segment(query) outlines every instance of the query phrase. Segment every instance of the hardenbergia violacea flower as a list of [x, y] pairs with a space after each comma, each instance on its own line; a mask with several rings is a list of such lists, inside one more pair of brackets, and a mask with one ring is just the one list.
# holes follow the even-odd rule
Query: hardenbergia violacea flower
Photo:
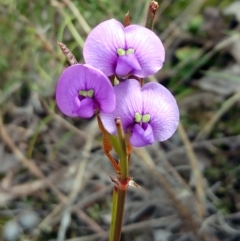
[[108, 78], [99, 70], [87, 65], [80, 64], [76, 64], [69, 67], [63, 72], [58, 82], [56, 93], [56, 101], [59, 108], [65, 115], [72, 117], [77, 117], [88, 118], [92, 117], [97, 110], [98, 110], [104, 113], [108, 113], [112, 112], [115, 108], [116, 102], [114, 91], [112, 86]]
[[101, 113], [101, 118], [104, 126], [109, 133], [116, 134], [115, 118], [119, 117], [121, 119], [125, 133], [126, 131], [131, 133], [130, 141], [133, 146], [139, 147], [151, 144], [155, 141], [163, 141], [171, 137], [176, 130], [179, 122], [179, 110], [175, 99], [171, 93], [163, 86], [161, 84], [152, 82], [148, 83], [141, 87], [138, 81], [133, 79], [128, 79], [114, 87], [116, 98], [116, 109], [110, 114]]
[[126, 78], [130, 75], [133, 75], [142, 78], [156, 73], [161, 68], [165, 58], [165, 51], [161, 41], [155, 33], [144, 27], [137, 25], [130, 25], [125, 27], [119, 22], [114, 19], [110, 19], [101, 23], [91, 31], [86, 40], [83, 51], [84, 58], [87, 64], [89, 64], [103, 71], [107, 76], [116, 75], [120, 78]]

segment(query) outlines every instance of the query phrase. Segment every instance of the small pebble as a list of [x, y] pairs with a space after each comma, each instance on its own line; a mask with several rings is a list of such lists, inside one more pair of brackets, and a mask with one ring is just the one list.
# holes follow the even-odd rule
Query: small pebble
[[4, 241], [14, 241], [18, 239], [20, 235], [21, 230], [18, 223], [16, 222], [18, 221], [12, 220], [8, 222], [7, 222], [3, 228], [3, 233]]
[[23, 213], [22, 213], [19, 218], [19, 222], [23, 229], [25, 230], [29, 230], [33, 229], [37, 226], [39, 222], [39, 218], [37, 214], [33, 211], [27, 211]]
[[154, 240], [157, 241], [168, 241], [170, 236], [171, 236], [171, 233], [169, 231], [162, 229], [156, 229], [154, 232]]

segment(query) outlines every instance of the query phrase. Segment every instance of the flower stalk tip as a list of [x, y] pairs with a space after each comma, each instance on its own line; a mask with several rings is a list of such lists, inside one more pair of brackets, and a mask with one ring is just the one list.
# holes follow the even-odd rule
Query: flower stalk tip
[[131, 24], [130, 21], [130, 16], [129, 11], [125, 14], [124, 23], [125, 28], [126, 27], [130, 25]]
[[157, 1], [151, 1], [149, 5], [147, 16], [146, 23], [145, 27], [146, 26], [148, 28], [152, 30], [154, 26], [154, 24], [156, 12], [158, 10], [159, 6], [159, 5]]

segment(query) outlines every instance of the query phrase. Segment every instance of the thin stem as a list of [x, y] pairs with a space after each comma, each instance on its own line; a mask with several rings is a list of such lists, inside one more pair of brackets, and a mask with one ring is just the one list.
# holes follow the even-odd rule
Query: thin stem
[[115, 240], [114, 238], [116, 237], [114, 237], [116, 230], [115, 231], [116, 227], [116, 219], [117, 221], [116, 217], [117, 211], [118, 195], [118, 191], [117, 187], [114, 187], [113, 191], [112, 204], [112, 215], [110, 232], [109, 241], [113, 241]]
[[128, 177], [128, 168], [129, 170], [128, 163], [128, 157], [126, 147], [125, 135], [123, 129], [121, 121], [119, 118], [116, 118], [115, 122], [116, 124], [118, 135], [119, 143], [121, 150], [121, 154], [119, 158], [120, 158], [120, 168], [121, 166], [120, 173], [120, 181], [123, 182], [127, 181]]
[[117, 180], [116, 178], [116, 180], [112, 178], [112, 180], [115, 184], [116, 186], [114, 187], [113, 196], [112, 218], [112, 219], [111, 223], [109, 241], [120, 241], [121, 237], [121, 234], [123, 218], [125, 202], [126, 193], [127, 191], [128, 183], [130, 179], [128, 176], [129, 168], [129, 164], [128, 166], [129, 161], [130, 153], [127, 153], [125, 134], [124, 133], [121, 121], [118, 117], [115, 121], [117, 129], [119, 145], [120, 149], [119, 154], [120, 169], [120, 173]]
[[197, 159], [196, 154], [195, 154], [191, 143], [181, 122], [180, 121], [178, 128], [178, 132], [185, 146], [187, 155], [189, 159], [191, 168], [192, 170], [195, 181], [196, 191], [198, 199], [198, 204], [197, 202], [198, 208], [198, 213], [200, 218], [204, 218], [203, 217], [205, 213], [205, 196], [203, 179], [201, 171], [199, 168], [198, 160]]
[[152, 30], [153, 30], [154, 23], [155, 19], [155, 15], [158, 8], [159, 7], [158, 2], [154, 1], [151, 1], [149, 5], [147, 16], [146, 23], [146, 27]]
[[121, 237], [122, 224], [123, 220], [124, 208], [125, 204], [126, 190], [121, 190], [114, 186], [113, 197], [112, 217], [110, 232], [110, 237], [109, 241], [120, 241]]

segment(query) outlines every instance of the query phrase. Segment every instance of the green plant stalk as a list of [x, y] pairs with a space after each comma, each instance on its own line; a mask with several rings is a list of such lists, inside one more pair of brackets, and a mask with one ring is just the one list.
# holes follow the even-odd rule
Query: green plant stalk
[[30, 139], [29, 147], [27, 152], [27, 156], [28, 158], [32, 158], [32, 154], [33, 152], [34, 146], [41, 131], [41, 128], [45, 125], [46, 125], [50, 122], [51, 122], [53, 118], [52, 116], [48, 116], [46, 117], [42, 120], [34, 133], [34, 134], [31, 140]]
[[129, 167], [128, 164], [128, 157], [126, 149], [126, 144], [125, 135], [124, 133], [122, 124], [120, 119], [118, 118], [116, 118], [115, 122], [116, 124], [118, 136], [119, 143], [120, 149], [120, 157], [119, 155], [120, 163], [120, 168], [121, 166], [120, 173], [120, 180], [121, 182], [125, 182], [128, 178]]
[[153, 18], [149, 12], [148, 14], [147, 21], [145, 26], [147, 26], [145, 27], [151, 30], [153, 30], [154, 22], [155, 18], [154, 20], [154, 16]]
[[[118, 134], [118, 138], [120, 149], [119, 157], [120, 161], [120, 174], [117, 181], [121, 185], [116, 184], [113, 191], [113, 196], [112, 203], [113, 201], [112, 212], [112, 218], [111, 222], [110, 231], [109, 241], [120, 241], [121, 235], [123, 216], [124, 212], [125, 200], [127, 189], [128, 179], [129, 181], [128, 172], [129, 172], [128, 157], [126, 149], [126, 146], [125, 137], [121, 121], [120, 119], [116, 119], [115, 121], [117, 129]], [[122, 186], [126, 187], [127, 188], [122, 188]]]
[[112, 216], [110, 230], [110, 235], [109, 240], [111, 240], [109, 241], [114, 240], [114, 236], [116, 224], [116, 216], [115, 218], [117, 209], [118, 196], [117, 189], [115, 186], [113, 190], [112, 205]]
[[122, 224], [124, 211], [125, 202], [126, 192], [128, 190], [121, 190], [116, 187], [114, 187], [113, 194], [113, 199], [112, 218], [110, 232], [110, 237], [109, 241], [120, 241], [121, 237]]
[[151, 29], [149, 30], [153, 30], [155, 18], [156, 12], [159, 6], [158, 7], [158, 2], [155, 1], [151, 1], [149, 5], [147, 16], [145, 27]]

